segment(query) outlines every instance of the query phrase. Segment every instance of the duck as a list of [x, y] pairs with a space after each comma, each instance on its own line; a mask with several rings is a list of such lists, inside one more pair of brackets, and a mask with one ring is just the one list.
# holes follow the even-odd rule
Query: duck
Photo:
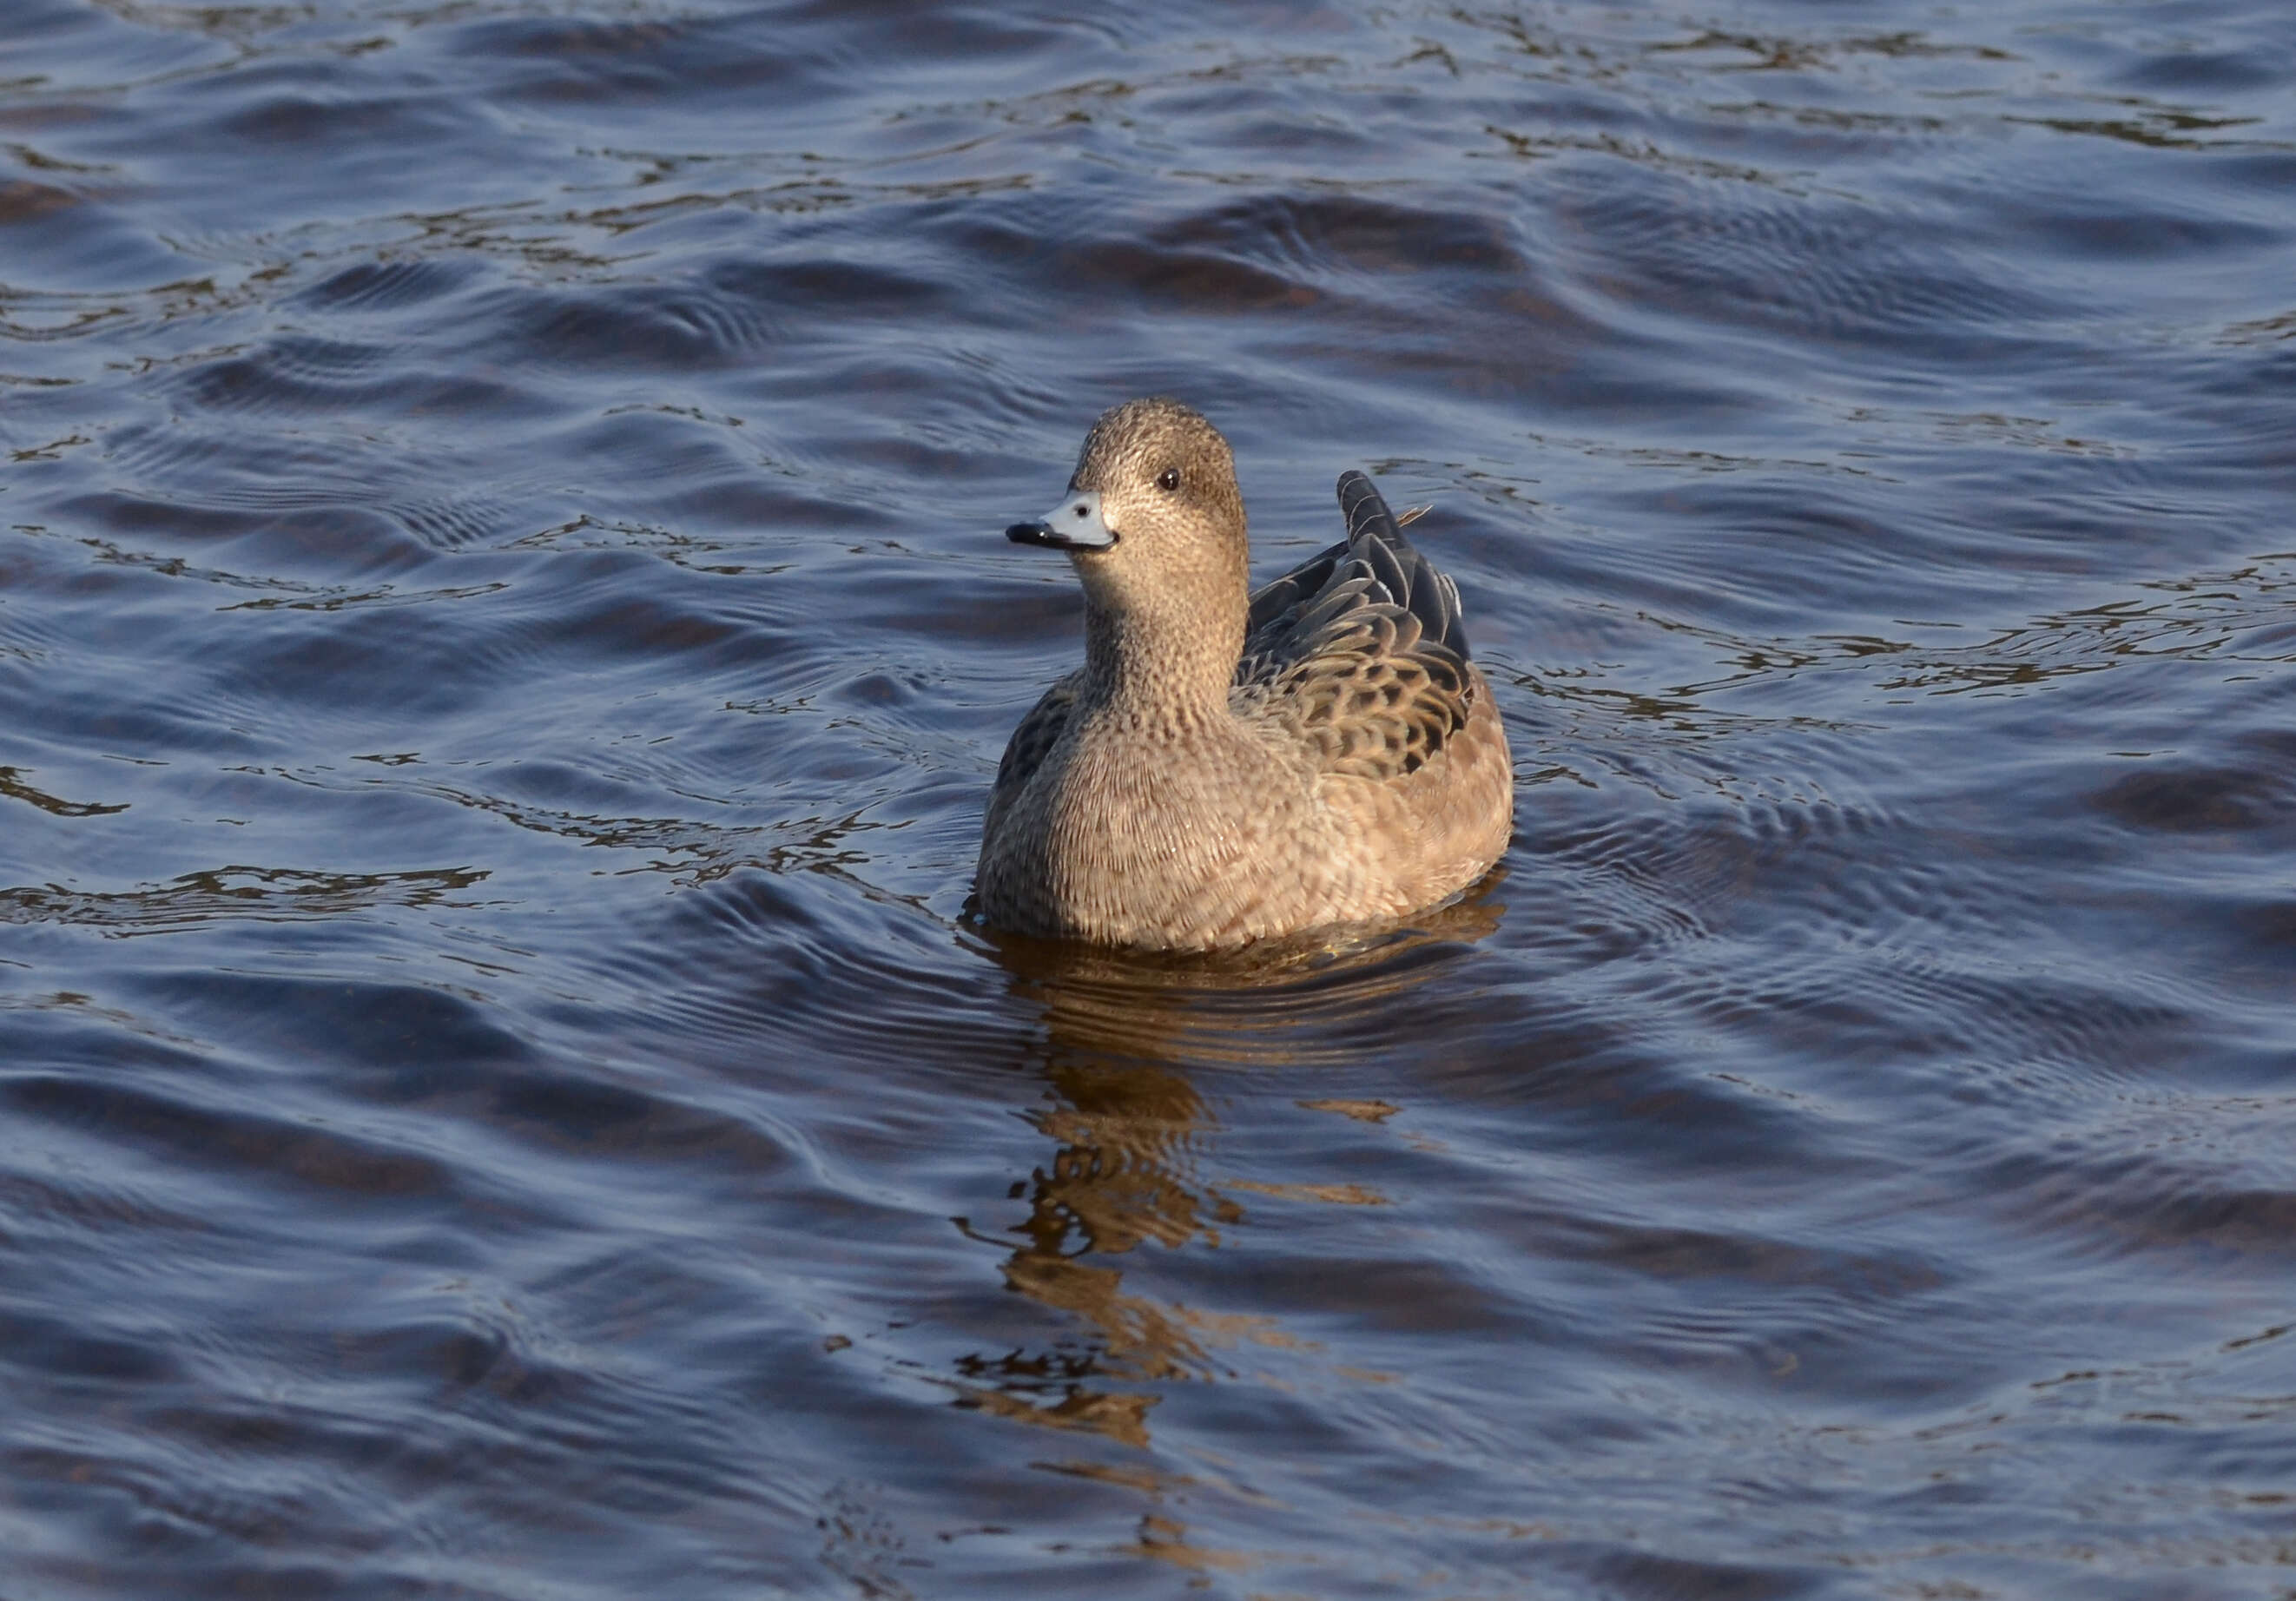
[[1250, 586], [1247, 517], [1228, 441], [1204, 415], [1178, 400], [1157, 395], [1117, 404], [1093, 423], [1062, 502], [1044, 517], [1008, 527], [1011, 542], [1066, 553], [1085, 592], [1085, 663], [1050, 686], [1011, 734], [987, 802], [975, 886], [977, 912], [990, 927], [1025, 935], [1171, 952], [1222, 951], [1265, 940], [1399, 919], [1455, 897], [1489, 873], [1513, 834], [1513, 768], [1502, 718], [1486, 675], [1470, 658], [1456, 584], [1414, 548], [1370, 478], [1351, 469], [1337, 479], [1345, 537], [1255, 591]]

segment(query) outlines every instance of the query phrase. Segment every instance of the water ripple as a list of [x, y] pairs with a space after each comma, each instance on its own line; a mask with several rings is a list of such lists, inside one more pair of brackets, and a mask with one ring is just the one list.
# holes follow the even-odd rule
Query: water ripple
[[[2291, 60], [2269, 6], [1859, 12], [1344, 5], [1274, 15], [1194, 4], [1075, 19], [934, 6], [490, 1], [204, 6], [20, 6], [0, 125], [0, 1339], [10, 1577], [40, 1595], [1129, 1595], [2251, 1596], [2282, 1569], [2290, 1479], [2294, 744], [2290, 738]], [[1056, 490], [1096, 409], [1155, 389], [1201, 404], [1235, 442], [1262, 573], [1329, 542], [1334, 473], [1368, 467], [1459, 584], [1518, 759], [1517, 837], [1490, 882], [1401, 924], [1206, 960], [1146, 960], [1004, 936], [967, 908], [982, 796], [1012, 723], [1080, 649], [1074, 578], [997, 535]]]

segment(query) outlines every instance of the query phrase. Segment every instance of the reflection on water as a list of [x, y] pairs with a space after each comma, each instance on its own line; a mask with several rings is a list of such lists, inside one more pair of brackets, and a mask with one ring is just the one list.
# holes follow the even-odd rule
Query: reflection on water
[[[2273, 6], [1546, 8], [1165, 8], [1128, 16], [648, 0], [196, 6], [26, 0], [0, 20], [0, 1542], [10, 1596], [1166, 1596], [2250, 1597], [2286, 1589], [2296, 1140], [2296, 739], [2291, 739], [2292, 64]], [[1207, 960], [1141, 960], [1003, 937], [966, 918], [982, 799], [1013, 723], [1078, 648], [1073, 579], [1013, 561], [996, 533], [1106, 404], [1166, 389], [1234, 437], [1263, 573], [1329, 543], [1335, 473], [1367, 466], [1455, 575], [1519, 759], [1517, 838], [1491, 885], [1408, 926]]]
[[[1472, 893], [1390, 933], [1363, 933], [1335, 945], [1308, 937], [1220, 955], [1139, 958], [980, 928], [976, 933], [1011, 975], [1013, 998], [1041, 1015], [1044, 1041], [1030, 1058], [1049, 1090], [1049, 1103], [1027, 1119], [1053, 1150], [1011, 1194], [1029, 1208], [1004, 1270], [1007, 1287], [1050, 1309], [1065, 1329], [1059, 1352], [967, 1357], [959, 1366], [974, 1404], [1050, 1426], [1091, 1428], [1125, 1444], [1145, 1447], [1156, 1394], [1103, 1387], [1128, 1381], [1231, 1376], [1218, 1353], [1243, 1342], [1282, 1348], [1303, 1344], [1273, 1318], [1218, 1313], [1123, 1292], [1121, 1258], [1147, 1242], [1171, 1251], [1199, 1242], [1217, 1249], [1222, 1229], [1247, 1220], [1236, 1195], [1262, 1194], [1342, 1204], [1376, 1204], [1374, 1193], [1357, 1185], [1280, 1186], [1242, 1178], [1215, 1185], [1199, 1172], [1199, 1156], [1218, 1133], [1219, 1119], [1179, 1063], [1275, 1071], [1346, 1059], [1345, 1040], [1383, 1035], [1413, 992], [1497, 927], [1505, 908], [1493, 898], [1496, 876]], [[1355, 1103], [1320, 1102], [1317, 1107], [1362, 1116]]]

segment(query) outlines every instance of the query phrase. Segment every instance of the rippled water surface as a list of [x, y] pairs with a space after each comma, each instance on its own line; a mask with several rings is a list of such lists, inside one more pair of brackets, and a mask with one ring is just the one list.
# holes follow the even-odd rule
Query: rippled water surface
[[[2282, 1597], [2296, 1592], [2296, 29], [2281, 2], [1583, 5], [755, 6], [652, 0], [10, 0], [0, 41], [0, 1597]], [[1006, 732], [1078, 649], [1079, 599], [1064, 563], [997, 535], [1055, 495], [1098, 409], [1157, 389], [1201, 406], [1235, 441], [1263, 574], [1331, 538], [1337, 471], [1366, 465], [1458, 583], [1518, 756], [1518, 831], [1494, 881], [1400, 934], [1206, 964], [1129, 960], [1001, 939], [964, 915], [983, 796]]]

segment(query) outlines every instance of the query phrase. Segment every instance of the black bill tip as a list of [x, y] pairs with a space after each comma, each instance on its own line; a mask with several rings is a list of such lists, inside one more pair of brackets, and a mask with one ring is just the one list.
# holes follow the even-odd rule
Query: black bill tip
[[1079, 539], [1064, 533], [1047, 521], [1039, 520], [1010, 525], [1005, 531], [1007, 539], [1015, 543], [1034, 545], [1064, 551], [1090, 553], [1102, 552], [1112, 548], [1119, 541], [1114, 532], [1095, 527], [1099, 538]]

